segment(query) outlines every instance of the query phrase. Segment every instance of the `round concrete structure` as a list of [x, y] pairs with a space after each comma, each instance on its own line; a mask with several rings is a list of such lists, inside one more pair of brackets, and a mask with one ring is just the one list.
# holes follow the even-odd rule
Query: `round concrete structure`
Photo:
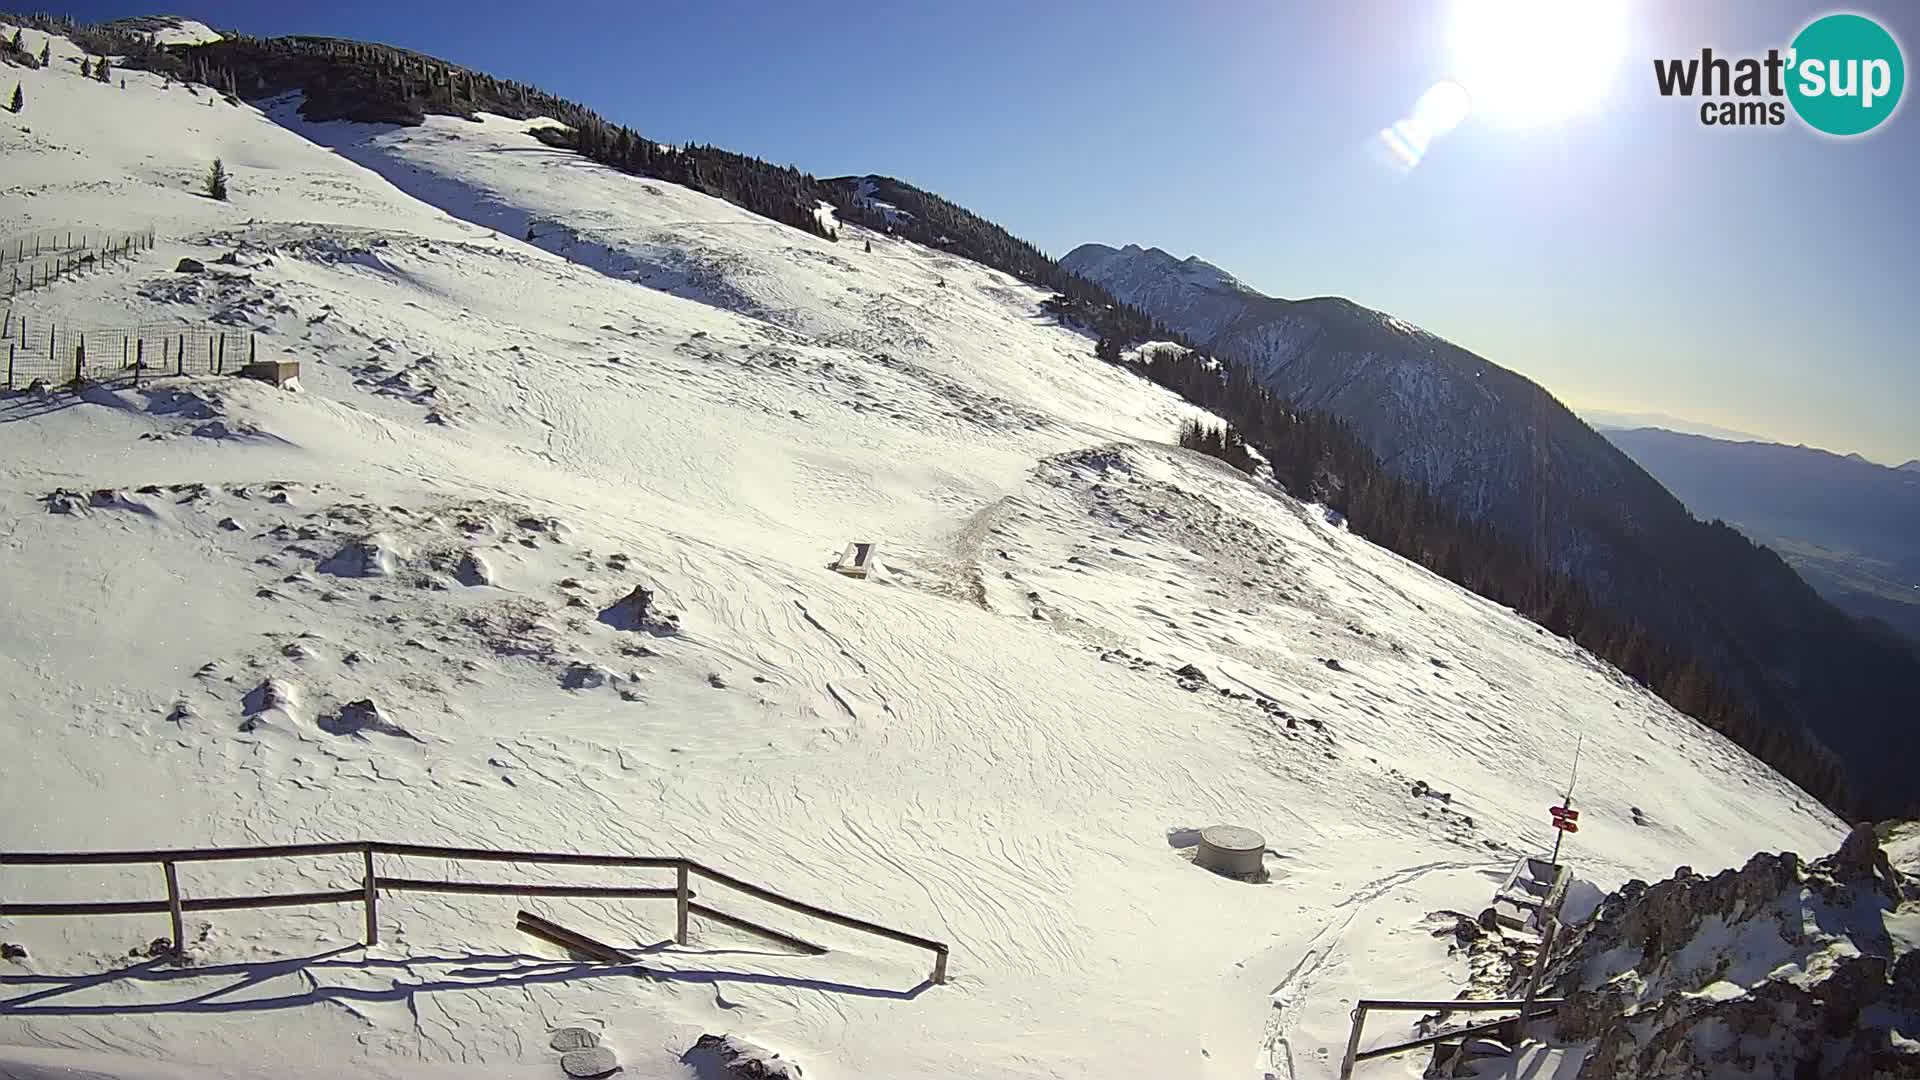
[[1252, 830], [1237, 826], [1217, 825], [1201, 829], [1196, 859], [1197, 864], [1217, 873], [1238, 878], [1257, 877], [1264, 873], [1263, 858], [1266, 846], [1263, 838]]

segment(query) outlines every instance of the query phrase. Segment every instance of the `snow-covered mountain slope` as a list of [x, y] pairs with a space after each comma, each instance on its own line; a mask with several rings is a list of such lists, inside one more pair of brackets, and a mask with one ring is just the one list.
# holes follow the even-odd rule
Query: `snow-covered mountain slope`
[[[830, 945], [827, 956], [793, 956], [702, 921], [689, 948], [672, 946], [672, 904], [527, 901], [563, 922], [647, 951], [652, 977], [573, 964], [512, 928], [513, 899], [408, 893], [380, 897], [381, 945], [362, 950], [356, 906], [189, 914], [186, 965], [128, 958], [167, 927], [164, 917], [16, 918], [0, 929], [27, 957], [0, 964], [0, 1069], [67, 1065], [106, 1075], [550, 1074], [549, 1027], [590, 1023], [638, 1076], [693, 1076], [679, 1058], [703, 1031], [736, 1034], [792, 1057], [812, 1076], [1331, 1076], [1356, 994], [1451, 994], [1466, 975], [1423, 921], [1432, 909], [1480, 910], [1515, 853], [1545, 844], [1544, 814], [1582, 737], [1575, 864], [1595, 882], [1742, 862], [1755, 847], [1831, 848], [1840, 823], [1762, 766], [1565, 642], [1347, 533], [1323, 513], [1168, 443], [1191, 407], [1093, 356], [1091, 342], [1041, 314], [1042, 293], [980, 266], [850, 228], [838, 245], [765, 222], [707, 195], [611, 172], [540, 144], [520, 121], [431, 119], [415, 129], [301, 125], [286, 106], [233, 106], [129, 70], [124, 91], [80, 79], [75, 48], [56, 40], [51, 70], [22, 72], [27, 109], [0, 120], [8, 176], [0, 236], [71, 224], [158, 231], [151, 253], [16, 298], [8, 317], [96, 326], [211, 320], [302, 366], [298, 390], [215, 377], [120, 380], [0, 399], [0, 850], [166, 847], [354, 838], [690, 856], [792, 895], [952, 944], [951, 982], [927, 987], [924, 955], [728, 895], [703, 900]], [[320, 859], [183, 866], [188, 896], [352, 887], [358, 862]], [[8, 901], [158, 896], [154, 870], [3, 868]], [[1266, 835], [1266, 884], [1217, 878], [1191, 864], [1191, 829], [1222, 821]], [[634, 876], [403, 861], [408, 876], [605, 883]], [[887, 573], [861, 582], [824, 569], [848, 540], [877, 541]], [[635, 630], [618, 603], [639, 585], [678, 623]], [[213, 156], [233, 172], [228, 203], [191, 193]]]
[[104, 24], [110, 28], [146, 34], [157, 44], [165, 46], [199, 45], [223, 40], [222, 35], [200, 21], [178, 16], [161, 15], [127, 18]]
[[1304, 409], [1340, 417], [1389, 469], [1418, 484], [1556, 571], [1576, 580], [1617, 622], [1640, 625], [1664, 649], [1699, 660], [1736, 699], [1763, 741], [1798, 747], [1790, 755], [1821, 786], [1829, 752], [1836, 757], [1856, 804], [1871, 813], [1907, 813], [1915, 797], [1898, 761], [1916, 749], [1913, 700], [1920, 691], [1920, 661], [1904, 641], [1863, 626], [1819, 597], [1784, 561], [1732, 532], [1698, 521], [1647, 472], [1533, 381], [1393, 316], [1333, 296], [1294, 301], [1255, 294], [1230, 278], [1211, 285], [1212, 267], [1159, 252], [1084, 245], [1061, 260], [1183, 336], [1240, 365], [1253, 377]]

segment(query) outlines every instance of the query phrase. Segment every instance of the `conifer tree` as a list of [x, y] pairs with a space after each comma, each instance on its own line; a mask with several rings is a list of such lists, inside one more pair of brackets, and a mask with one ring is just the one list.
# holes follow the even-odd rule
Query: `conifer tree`
[[205, 193], [210, 197], [217, 200], [224, 201], [228, 199], [228, 176], [220, 159], [215, 158], [204, 182]]
[[101, 83], [109, 83], [111, 79], [111, 66], [109, 60], [103, 55], [96, 64], [94, 70], [95, 76]]
[[83, 57], [83, 59], [80, 67], [80, 71], [83, 77], [92, 77], [92, 67], [91, 60]]
[[17, 83], [12, 95], [10, 108], [12, 112], [16, 114], [20, 113], [23, 109], [24, 101], [21, 85]]
[[[39, 54], [39, 62], [44, 67], [50, 63], [50, 38], [43, 42], [43, 47]], [[16, 33], [15, 43], [18, 48], [18, 34]]]

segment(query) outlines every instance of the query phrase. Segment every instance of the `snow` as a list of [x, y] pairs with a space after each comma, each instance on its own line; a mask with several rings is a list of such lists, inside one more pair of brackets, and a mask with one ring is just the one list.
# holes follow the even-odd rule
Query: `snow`
[[161, 25], [155, 25], [148, 33], [157, 44], [167, 46], [187, 46], [213, 43], [224, 39], [221, 35], [205, 24], [195, 20], [171, 16], [157, 20]]
[[[1578, 735], [1582, 828], [1566, 857], [1597, 886], [1741, 862], [1756, 848], [1831, 851], [1841, 825], [1770, 771], [1572, 645], [1346, 532], [1325, 513], [1169, 443], [1194, 408], [1110, 364], [1038, 307], [1047, 294], [972, 263], [843, 223], [833, 244], [671, 184], [622, 175], [538, 143], [528, 121], [433, 119], [414, 129], [299, 122], [293, 100], [239, 107], [127, 70], [125, 91], [80, 79], [72, 45], [49, 71], [20, 71], [28, 106], [0, 124], [9, 177], [0, 235], [71, 224], [158, 231], [153, 252], [18, 298], [10, 314], [104, 326], [211, 319], [302, 365], [299, 390], [195, 377], [0, 402], [0, 696], [0, 850], [126, 848], [359, 839], [689, 856], [805, 900], [952, 943], [951, 982], [924, 987], [928, 957], [713, 890], [715, 906], [828, 944], [825, 957], [790, 956], [709, 924], [673, 947], [671, 904], [552, 901], [539, 910], [608, 940], [645, 946], [655, 977], [570, 963], [512, 929], [513, 899], [409, 893], [381, 897], [382, 944], [361, 949], [356, 905], [189, 915], [187, 968], [127, 958], [167, 927], [165, 918], [15, 919], [0, 927], [31, 959], [0, 970], [0, 1067], [78, 1067], [128, 1077], [298, 1075], [305, 1061], [349, 1062], [368, 1075], [551, 1075], [548, 1028], [590, 1023], [637, 1076], [687, 1076], [678, 1055], [709, 1030], [763, 1044], [817, 1076], [1332, 1076], [1356, 996], [1451, 996], [1467, 973], [1423, 923], [1432, 910], [1478, 912], [1519, 853], [1537, 850]], [[352, 887], [353, 859], [183, 866], [187, 895]], [[5, 869], [9, 900], [158, 896], [154, 868]], [[1219, 879], [1190, 865], [1175, 838], [1215, 822], [1253, 827], [1271, 844], [1265, 885]], [[611, 883], [618, 875], [396, 860], [396, 875]], [[641, 583], [678, 628], [624, 629], [599, 617]], [[888, 579], [853, 581], [826, 569], [850, 539], [881, 543]], [[234, 173], [230, 203], [192, 192], [215, 155]], [[108, 493], [53, 514], [42, 498], [55, 489]], [[1369, 1045], [1406, 1034], [1387, 1017], [1369, 1024]]]

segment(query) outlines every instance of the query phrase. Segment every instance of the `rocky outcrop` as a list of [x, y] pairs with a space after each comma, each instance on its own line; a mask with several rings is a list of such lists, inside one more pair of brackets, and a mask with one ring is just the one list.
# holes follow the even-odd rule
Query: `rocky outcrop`
[[800, 1080], [802, 1072], [798, 1065], [765, 1048], [734, 1036], [709, 1033], [702, 1035], [682, 1057], [682, 1062], [694, 1066], [701, 1076], [727, 1077], [733, 1080]]
[[1920, 1078], [1920, 953], [1912, 949], [1920, 925], [1920, 890], [1891, 864], [1868, 824], [1854, 829], [1836, 853], [1807, 865], [1792, 853], [1757, 854], [1741, 868], [1706, 878], [1685, 867], [1656, 885], [1634, 881], [1606, 899], [1552, 973], [1556, 993], [1567, 1000], [1551, 1025], [1557, 1040], [1589, 1043], [1579, 1078], [1765, 1077]]

